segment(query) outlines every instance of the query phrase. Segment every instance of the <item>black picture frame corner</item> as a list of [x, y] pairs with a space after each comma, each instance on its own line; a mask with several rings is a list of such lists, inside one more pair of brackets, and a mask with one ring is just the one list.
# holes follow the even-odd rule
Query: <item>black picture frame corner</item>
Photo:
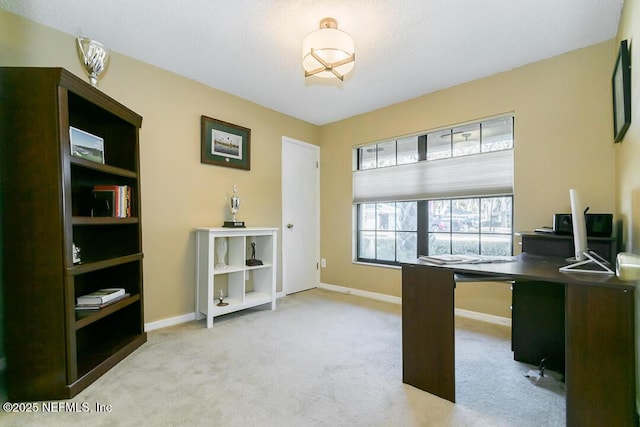
[[614, 143], [618, 143], [622, 141], [631, 123], [631, 64], [630, 53], [627, 40], [621, 40], [611, 80], [612, 86], [613, 118]]

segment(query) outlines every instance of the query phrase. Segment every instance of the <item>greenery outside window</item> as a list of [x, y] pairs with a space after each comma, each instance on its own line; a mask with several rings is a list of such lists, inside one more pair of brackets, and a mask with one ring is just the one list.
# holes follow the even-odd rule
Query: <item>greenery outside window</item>
[[396, 264], [414, 259], [419, 255], [463, 254], [474, 255], [512, 255], [512, 223], [512, 196], [507, 196], [474, 198], [426, 200], [406, 202], [365, 203], [357, 205], [358, 215], [357, 261], [389, 264]]
[[358, 206], [358, 259], [388, 263], [395, 263], [415, 259], [417, 251], [417, 237], [418, 233], [417, 218], [417, 202], [387, 202], [383, 203], [365, 203]]

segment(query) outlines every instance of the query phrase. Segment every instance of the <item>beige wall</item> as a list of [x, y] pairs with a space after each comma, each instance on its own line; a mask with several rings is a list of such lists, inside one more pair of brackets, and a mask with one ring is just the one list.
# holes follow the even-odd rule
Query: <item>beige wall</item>
[[[623, 140], [615, 146], [616, 156], [616, 180], [618, 184], [616, 196], [616, 202], [617, 210], [625, 222], [624, 232], [625, 246], [626, 250], [640, 255], [640, 113], [640, 67], [636, 66], [631, 68], [632, 94], [632, 115], [631, 124]], [[640, 42], [633, 39], [637, 35], [640, 41], [640, 3], [636, 0], [626, 0], [624, 7], [617, 39], [617, 42], [627, 39], [630, 46], [631, 62], [637, 64], [640, 57]], [[618, 44], [613, 48], [617, 50]]]
[[[327, 267], [322, 270], [321, 280], [326, 283], [399, 296], [401, 291], [399, 269], [353, 264], [352, 259], [352, 146], [470, 121], [511, 111], [515, 113], [515, 166], [514, 225], [515, 231], [531, 230], [542, 225], [551, 225], [552, 213], [569, 211], [568, 188], [573, 187], [582, 190], [592, 212], [614, 212], [614, 178], [615, 150], [611, 135], [611, 100], [609, 80], [615, 55], [614, 41], [610, 41], [442, 91], [321, 127], [322, 154], [322, 221], [321, 226], [322, 256], [327, 259]], [[459, 287], [457, 294], [457, 307], [510, 318], [510, 292], [507, 284], [464, 284]]]
[[[144, 117], [140, 134], [141, 153], [142, 215], [145, 291], [145, 322], [151, 322], [194, 312], [195, 243], [192, 228], [199, 226], [220, 226], [225, 218], [225, 197], [236, 183], [243, 201], [239, 216], [250, 226], [281, 226], [281, 140], [283, 135], [314, 144], [318, 144], [318, 128], [312, 125], [119, 54], [113, 53], [108, 68], [99, 82], [100, 89]], [[47, 66], [64, 67], [85, 80], [86, 75], [80, 65], [76, 52], [74, 37], [28, 21], [0, 10], [0, 66]], [[200, 164], [200, 120], [201, 114], [251, 128], [251, 171]]]
[[[622, 142], [616, 145], [616, 181], [617, 185], [616, 200], [617, 211], [625, 224], [624, 230], [625, 250], [640, 255], [640, 70], [638, 66], [640, 55], [640, 0], [625, 0], [617, 38], [617, 42], [627, 39], [630, 44], [630, 50], [631, 62], [637, 64], [631, 68], [632, 95], [632, 113], [631, 124]], [[640, 411], [640, 360], [638, 356], [640, 352], [640, 341], [636, 338], [636, 356], [637, 360], [636, 375], [636, 387], [637, 393], [636, 406]], [[636, 291], [636, 337], [640, 335], [640, 291]], [[619, 47], [616, 43], [615, 50]], [[638, 40], [633, 39], [637, 36]]]

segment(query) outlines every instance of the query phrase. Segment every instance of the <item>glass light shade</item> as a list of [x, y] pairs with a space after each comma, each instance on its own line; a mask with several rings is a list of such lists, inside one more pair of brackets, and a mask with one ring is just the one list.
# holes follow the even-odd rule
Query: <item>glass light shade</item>
[[[330, 65], [346, 59], [354, 54], [354, 42], [350, 35], [340, 30], [333, 28], [322, 28], [313, 32], [306, 36], [303, 42], [302, 55], [304, 70], [310, 73], [326, 66], [312, 56], [311, 51], [321, 58], [326, 64]], [[353, 69], [355, 62], [351, 61], [333, 68], [338, 73], [343, 76], [350, 72]], [[312, 74], [322, 78], [334, 78], [337, 76], [328, 69], [322, 71], [314, 74]]]

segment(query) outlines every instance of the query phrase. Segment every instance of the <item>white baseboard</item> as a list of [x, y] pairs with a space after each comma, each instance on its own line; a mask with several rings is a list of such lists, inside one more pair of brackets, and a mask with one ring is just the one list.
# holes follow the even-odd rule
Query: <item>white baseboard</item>
[[[397, 304], [401, 304], [402, 300], [401, 297], [396, 297], [384, 294], [377, 293], [346, 287], [328, 284], [324, 283], [320, 283], [318, 287], [324, 289], [332, 291], [360, 296], [373, 299]], [[493, 315], [456, 308], [454, 314], [457, 316], [499, 325], [507, 326], [511, 327], [511, 319]]]
[[155, 330], [188, 322], [196, 319], [196, 315], [194, 311], [194, 313], [190, 313], [149, 323], [145, 323], [144, 329], [147, 332]]
[[511, 327], [512, 323], [510, 318], [501, 317], [484, 313], [472, 311], [461, 309], [456, 308], [454, 312], [456, 316], [462, 317], [494, 324]]
[[[359, 296], [400, 305], [403, 300], [399, 297], [367, 291], [341, 286], [324, 283], [320, 283], [318, 287], [326, 290]], [[455, 315], [458, 316], [500, 325], [511, 326], [511, 319], [462, 309], [455, 309]], [[188, 322], [196, 319], [196, 313], [194, 312], [153, 322], [145, 323], [145, 331], [147, 332]], [[281, 298], [285, 296], [284, 292], [277, 293], [275, 298]], [[4, 360], [0, 358], [0, 371], [3, 367], [2, 363]]]
[[[198, 320], [195, 312], [157, 321], [145, 323], [144, 328], [145, 332], [149, 332], [155, 330], [177, 325], [183, 323], [190, 322], [188, 321]], [[284, 292], [276, 293], [276, 299], [281, 298], [285, 296]]]
[[342, 293], [355, 295], [377, 300], [388, 302], [396, 304], [401, 304], [401, 298], [384, 294], [367, 291], [351, 288], [340, 286], [323, 283], [320, 283], [317, 287], [328, 290]]

